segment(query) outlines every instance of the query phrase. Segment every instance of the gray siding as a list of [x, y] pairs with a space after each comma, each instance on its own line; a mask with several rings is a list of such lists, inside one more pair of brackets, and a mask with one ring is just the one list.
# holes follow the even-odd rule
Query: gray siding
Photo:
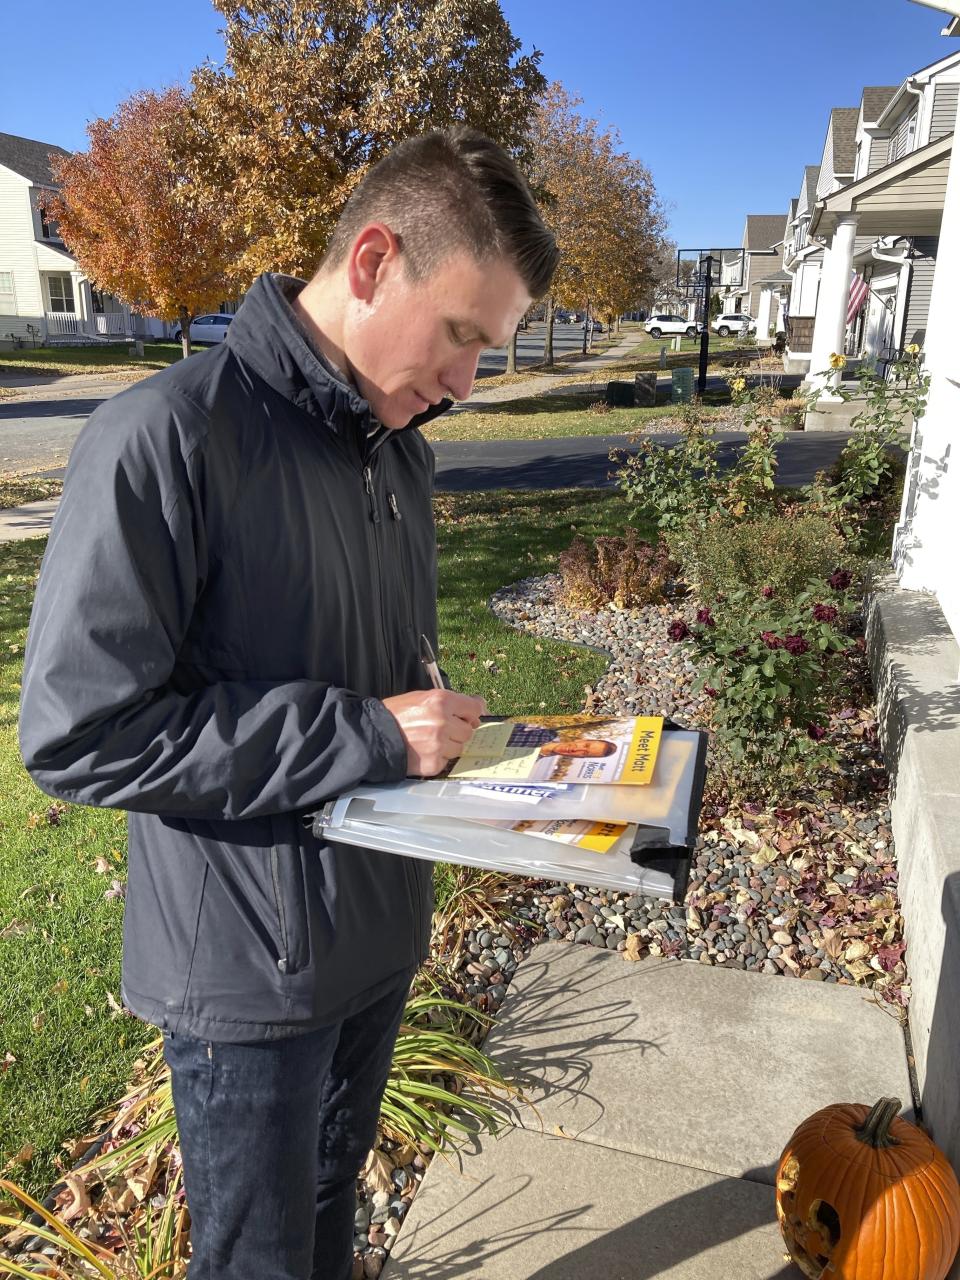
[[937, 253], [938, 237], [915, 237], [914, 249], [924, 256], [913, 261], [908, 294], [903, 339], [903, 346], [915, 342], [923, 345], [924, 341]]
[[917, 109], [915, 105], [912, 110], [907, 111], [899, 117], [891, 132], [889, 142], [888, 162], [892, 162], [906, 155], [915, 145], [916, 139], [910, 140], [910, 126], [912, 121], [915, 127], [917, 115]]
[[875, 137], [870, 140], [870, 147], [867, 173], [871, 174], [888, 164], [889, 137]]
[[929, 142], [932, 142], [953, 132], [957, 118], [958, 96], [960, 92], [960, 84], [941, 82], [935, 85]]

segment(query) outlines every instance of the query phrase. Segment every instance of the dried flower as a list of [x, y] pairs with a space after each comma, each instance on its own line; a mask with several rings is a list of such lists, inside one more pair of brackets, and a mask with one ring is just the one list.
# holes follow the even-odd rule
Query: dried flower
[[853, 575], [851, 571], [842, 569], [838, 569], [832, 574], [828, 580], [828, 584], [835, 590], [840, 591], [848, 589], [852, 583]]
[[773, 598], [774, 590], [772, 586], [766, 585], [761, 590], [761, 594], [762, 598], [767, 599]]
[[686, 622], [682, 619], [675, 619], [668, 625], [667, 634], [670, 639], [678, 642], [684, 640], [690, 635], [690, 631]]
[[696, 621], [709, 627], [715, 627], [715, 620], [709, 607], [702, 607], [697, 610], [696, 617]]
[[826, 735], [826, 729], [822, 726], [813, 723], [809, 723], [806, 730], [808, 737], [815, 741], [821, 741]]
[[761, 632], [761, 638], [768, 649], [775, 650], [783, 647], [783, 640], [774, 632], [769, 630]]
[[718, 695], [718, 690], [712, 686], [704, 685], [703, 687], [703, 691], [705, 695], [711, 698], [716, 698]]
[[822, 622], [832, 622], [836, 621], [839, 615], [836, 607], [822, 603], [816, 603], [813, 607], [812, 613], [815, 621]]
[[809, 650], [810, 646], [808, 641], [802, 635], [797, 634], [786, 636], [783, 641], [783, 646], [791, 655], [798, 656], [804, 654]]

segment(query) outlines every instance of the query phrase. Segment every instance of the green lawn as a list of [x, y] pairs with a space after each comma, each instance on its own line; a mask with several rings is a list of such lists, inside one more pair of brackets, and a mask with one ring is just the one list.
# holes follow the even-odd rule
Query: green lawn
[[178, 343], [144, 343], [144, 359], [134, 357], [132, 344], [118, 343], [83, 347], [26, 348], [0, 351], [0, 373], [41, 373], [61, 375], [76, 374], [141, 372], [145, 374], [161, 369], [181, 358], [182, 350]]
[[[657, 394], [662, 403], [649, 408], [625, 408], [607, 409], [603, 402], [605, 385], [598, 384], [595, 389], [522, 398], [491, 405], [482, 412], [464, 412], [445, 415], [424, 427], [423, 434], [429, 441], [462, 440], [535, 439], [630, 433], [641, 429], [657, 430], [657, 421], [675, 417], [678, 408], [669, 403], [666, 387]], [[708, 392], [704, 398], [707, 418], [721, 416], [730, 399], [728, 392]], [[603, 407], [591, 408], [599, 403]]]
[[[84, 1132], [92, 1113], [121, 1094], [134, 1057], [154, 1032], [132, 1019], [118, 1016], [110, 1001], [119, 997], [122, 900], [105, 896], [114, 881], [125, 879], [125, 833], [122, 814], [107, 810], [53, 806], [26, 776], [17, 750], [16, 717], [25, 630], [44, 539], [0, 546], [0, 965], [5, 978], [0, 991], [0, 1170], [30, 1145], [35, 1154], [8, 1170], [20, 1184], [43, 1194], [54, 1178], [61, 1144]], [[507, 492], [438, 496], [437, 515], [440, 567], [441, 660], [459, 689], [485, 696], [493, 712], [560, 712], [581, 706], [584, 684], [595, 682], [606, 662], [592, 652], [519, 635], [498, 622], [486, 608], [486, 600], [500, 585], [551, 569], [576, 530], [586, 535], [621, 532], [629, 509], [621, 495], [607, 491], [575, 490], [545, 493]]]

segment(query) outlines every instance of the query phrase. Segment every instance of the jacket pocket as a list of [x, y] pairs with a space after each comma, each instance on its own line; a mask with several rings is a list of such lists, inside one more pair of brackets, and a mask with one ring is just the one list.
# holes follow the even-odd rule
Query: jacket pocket
[[304, 852], [300, 835], [300, 820], [296, 814], [282, 814], [271, 817], [273, 843], [270, 852], [270, 872], [276, 909], [280, 953], [278, 964], [279, 971], [287, 975], [297, 973], [307, 967], [310, 957], [308, 915], [303, 861]]

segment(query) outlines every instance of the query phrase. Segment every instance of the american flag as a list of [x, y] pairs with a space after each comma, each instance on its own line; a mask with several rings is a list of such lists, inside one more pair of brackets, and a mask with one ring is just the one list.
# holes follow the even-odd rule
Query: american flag
[[846, 324], [851, 324], [862, 308], [869, 293], [869, 288], [863, 276], [854, 272], [850, 289], [848, 305], [846, 315]]

